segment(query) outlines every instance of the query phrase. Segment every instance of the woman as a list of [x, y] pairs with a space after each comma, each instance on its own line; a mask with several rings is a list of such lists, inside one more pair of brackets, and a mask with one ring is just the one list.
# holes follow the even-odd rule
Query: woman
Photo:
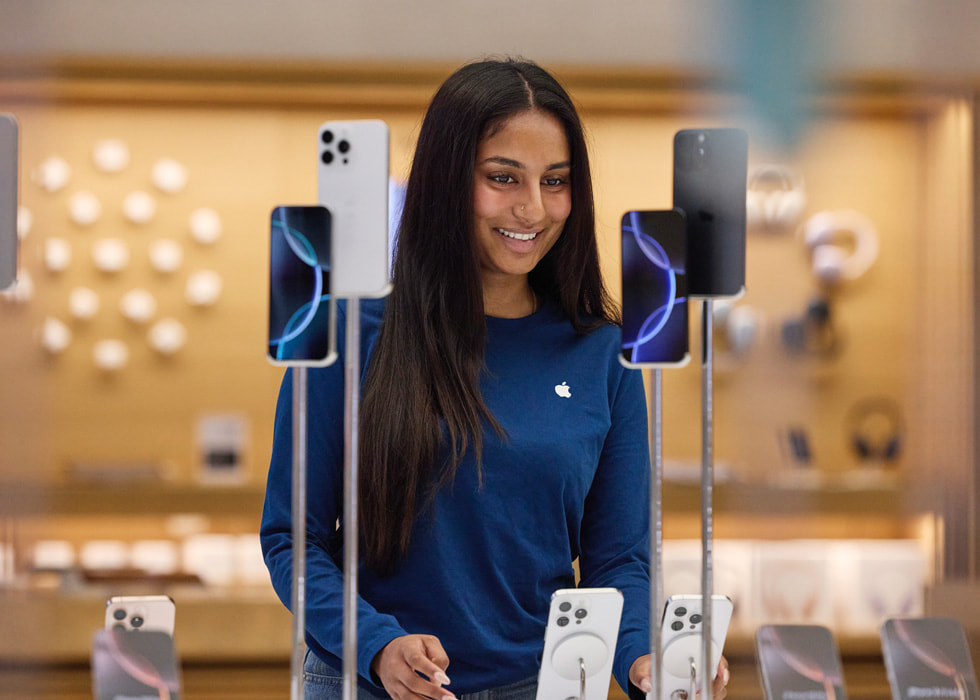
[[[464, 65], [439, 88], [424, 118], [408, 183], [389, 300], [362, 303], [362, 356], [366, 358], [359, 441], [361, 566], [359, 570], [358, 665], [360, 698], [456, 698], [487, 690], [502, 700], [533, 700], [551, 593], [575, 585], [574, 560], [578, 559], [582, 587], [615, 587], [623, 593], [625, 605], [613, 672], [622, 687], [649, 688], [648, 452], [644, 393], [640, 374], [622, 369], [618, 361], [618, 317], [600, 277], [588, 156], [581, 124], [568, 95], [549, 74], [533, 63], [505, 60]], [[342, 553], [336, 528], [342, 511], [343, 371], [340, 363], [309, 373], [309, 494], [307, 576], [307, 698], [339, 698], [342, 639]], [[291, 581], [290, 518], [291, 378], [285, 377], [280, 395], [262, 531], [266, 559], [279, 597], [288, 605]]]

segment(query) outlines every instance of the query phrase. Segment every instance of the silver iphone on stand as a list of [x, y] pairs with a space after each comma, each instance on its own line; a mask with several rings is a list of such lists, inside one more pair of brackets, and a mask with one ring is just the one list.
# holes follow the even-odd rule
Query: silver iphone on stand
[[385, 296], [390, 289], [388, 239], [389, 131], [385, 122], [377, 120], [356, 120], [352, 121], [330, 121], [322, 124], [318, 132], [318, 187], [319, 203], [330, 210], [332, 218], [332, 291], [336, 298]]
[[615, 588], [558, 589], [552, 596], [539, 675], [536, 700], [553, 700], [573, 697], [585, 700], [607, 700], [623, 605], [623, 595]]

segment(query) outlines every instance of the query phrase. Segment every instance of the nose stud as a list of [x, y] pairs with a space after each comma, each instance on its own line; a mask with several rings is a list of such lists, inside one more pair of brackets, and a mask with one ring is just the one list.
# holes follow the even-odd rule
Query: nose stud
[[525, 206], [523, 203], [520, 208], [520, 211], [523, 213], [525, 210]]

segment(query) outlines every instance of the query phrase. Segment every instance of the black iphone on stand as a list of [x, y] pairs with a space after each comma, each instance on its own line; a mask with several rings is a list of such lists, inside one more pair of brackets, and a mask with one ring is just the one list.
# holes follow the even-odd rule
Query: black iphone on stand
[[685, 213], [687, 237], [687, 282], [689, 296], [700, 298], [738, 297], [745, 289], [746, 210], [748, 138], [743, 130], [731, 128], [715, 129], [686, 129], [675, 133], [673, 145], [673, 206]]

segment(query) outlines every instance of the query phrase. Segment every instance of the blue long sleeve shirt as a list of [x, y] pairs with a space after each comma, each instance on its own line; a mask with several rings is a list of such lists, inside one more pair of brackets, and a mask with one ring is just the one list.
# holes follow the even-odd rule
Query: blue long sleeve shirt
[[[649, 461], [646, 408], [641, 373], [623, 368], [618, 361], [619, 330], [611, 325], [580, 336], [554, 306], [547, 305], [531, 316], [515, 319], [487, 318], [486, 368], [480, 384], [485, 402], [507, 434], [502, 438], [490, 430], [484, 436], [481, 484], [472, 454], [466, 455], [452, 484], [439, 491], [431, 509], [417, 518], [409, 551], [392, 576], [380, 577], [364, 566], [359, 567], [358, 666], [361, 687], [387, 697], [371, 680], [370, 662], [389, 641], [406, 633], [438, 636], [450, 659], [448, 688], [457, 695], [505, 685], [538, 674], [550, 598], [555, 589], [575, 587], [573, 560], [579, 559], [580, 587], [615, 587], [624, 594], [624, 609], [614, 663], [614, 677], [626, 689], [630, 665], [649, 650]], [[342, 652], [343, 552], [336, 544], [337, 522], [342, 521], [344, 444], [344, 355], [334, 366], [308, 370], [307, 643], [314, 653], [340, 669]], [[273, 449], [261, 528], [262, 545], [274, 587], [283, 604], [290, 605], [291, 569], [292, 380], [287, 369], [277, 405]], [[362, 367], [369, 361], [385, 302], [362, 301]]]

